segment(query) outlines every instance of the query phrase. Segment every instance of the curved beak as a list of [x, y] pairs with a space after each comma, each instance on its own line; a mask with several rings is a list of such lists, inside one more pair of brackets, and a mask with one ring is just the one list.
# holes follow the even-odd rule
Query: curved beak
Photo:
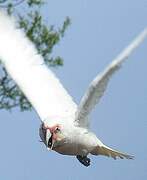
[[46, 132], [46, 144], [47, 148], [52, 149], [53, 145], [52, 139], [53, 141], [52, 136], [52, 135], [50, 131], [50, 130], [47, 129]]

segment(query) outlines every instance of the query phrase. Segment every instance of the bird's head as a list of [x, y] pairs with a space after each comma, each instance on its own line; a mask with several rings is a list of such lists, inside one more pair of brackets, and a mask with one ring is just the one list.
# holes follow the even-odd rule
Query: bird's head
[[40, 137], [47, 147], [47, 148], [52, 149], [54, 148], [54, 144], [57, 144], [64, 140], [63, 130], [61, 125], [57, 124], [50, 126], [49, 126], [44, 123], [43, 123], [40, 128], [39, 131]]

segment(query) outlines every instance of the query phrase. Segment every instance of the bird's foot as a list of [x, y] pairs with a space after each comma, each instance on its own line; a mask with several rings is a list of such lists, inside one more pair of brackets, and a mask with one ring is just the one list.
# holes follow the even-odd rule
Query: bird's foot
[[76, 157], [84, 166], [88, 167], [90, 164], [90, 158], [89, 158], [86, 156], [77, 155]]

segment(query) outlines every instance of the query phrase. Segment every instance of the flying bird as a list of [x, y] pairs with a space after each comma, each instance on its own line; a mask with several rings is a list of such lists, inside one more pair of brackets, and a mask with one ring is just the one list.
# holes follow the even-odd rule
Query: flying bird
[[90, 161], [89, 154], [96, 155], [102, 155], [114, 158], [122, 158], [131, 159], [134, 157], [113, 149], [107, 146], [97, 138], [97, 136], [91, 131], [89, 114], [103, 95], [106, 89], [108, 83], [112, 75], [120, 68], [122, 64], [128, 57], [143, 41], [147, 36], [147, 29], [143, 30], [132, 43], [119, 54], [106, 68], [103, 72], [96, 76], [90, 84], [79, 105], [76, 104], [55, 75], [46, 65], [41, 55], [37, 53], [34, 45], [25, 35], [23, 31], [18, 28], [15, 19], [0, 10], [0, 58], [8, 73], [28, 99], [41, 119], [41, 124], [39, 130], [39, 134], [42, 141], [45, 145], [47, 149], [52, 150], [64, 155], [70, 155], [74, 156], [86, 167], [90, 165]]

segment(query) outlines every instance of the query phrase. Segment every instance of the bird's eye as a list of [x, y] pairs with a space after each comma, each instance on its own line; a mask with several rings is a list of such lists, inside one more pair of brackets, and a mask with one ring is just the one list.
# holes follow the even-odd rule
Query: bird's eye
[[61, 131], [59, 127], [56, 127], [55, 131], [53, 132], [57, 133]]

